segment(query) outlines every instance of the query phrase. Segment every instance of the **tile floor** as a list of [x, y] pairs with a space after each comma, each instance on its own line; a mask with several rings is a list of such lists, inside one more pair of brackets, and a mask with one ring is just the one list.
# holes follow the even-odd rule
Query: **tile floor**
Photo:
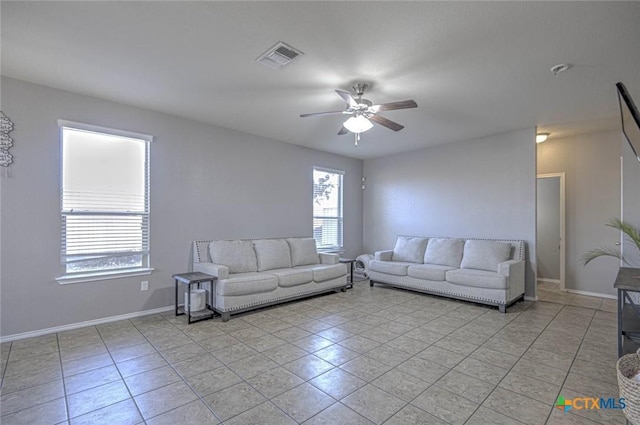
[[572, 410], [567, 413], [552, 407], [559, 393], [567, 399], [580, 396], [617, 397], [615, 303], [587, 301], [574, 297], [568, 305], [552, 302], [521, 302], [502, 315], [496, 309], [377, 286], [371, 289], [365, 281], [347, 292], [322, 296], [238, 316], [224, 324], [218, 319], [190, 325], [168, 313], [121, 321], [2, 344], [1, 424], [226, 424], [230, 425], [309, 424], [466, 425], [511, 424], [625, 424], [623, 415], [618, 410]]

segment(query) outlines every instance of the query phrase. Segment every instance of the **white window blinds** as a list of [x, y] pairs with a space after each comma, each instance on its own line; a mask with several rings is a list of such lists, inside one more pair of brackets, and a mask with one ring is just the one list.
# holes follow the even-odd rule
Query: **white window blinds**
[[61, 212], [62, 230], [61, 262], [66, 266], [66, 274], [134, 269], [148, 266], [149, 242], [149, 147], [151, 136], [141, 135], [94, 127], [82, 124], [61, 122], [62, 166]]
[[338, 250], [343, 248], [343, 171], [314, 167], [313, 174], [313, 234], [319, 250]]

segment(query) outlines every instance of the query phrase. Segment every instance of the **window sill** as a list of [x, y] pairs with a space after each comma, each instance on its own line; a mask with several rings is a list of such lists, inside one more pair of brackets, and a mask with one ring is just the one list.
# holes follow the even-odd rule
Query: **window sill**
[[319, 248], [317, 249], [318, 253], [330, 253], [342, 255], [347, 251], [343, 248], [338, 247], [334, 247], [332, 248]]
[[135, 269], [113, 271], [104, 271], [75, 274], [65, 275], [55, 278], [56, 281], [60, 284], [69, 284], [116, 279], [137, 276], [148, 275], [152, 273], [154, 269], [152, 268], [137, 268]]

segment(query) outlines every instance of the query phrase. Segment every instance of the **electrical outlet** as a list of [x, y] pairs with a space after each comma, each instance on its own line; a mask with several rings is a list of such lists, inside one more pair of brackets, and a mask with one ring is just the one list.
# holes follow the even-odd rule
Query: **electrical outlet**
[[149, 287], [149, 282], [147, 281], [141, 281], [141, 291], [147, 291]]

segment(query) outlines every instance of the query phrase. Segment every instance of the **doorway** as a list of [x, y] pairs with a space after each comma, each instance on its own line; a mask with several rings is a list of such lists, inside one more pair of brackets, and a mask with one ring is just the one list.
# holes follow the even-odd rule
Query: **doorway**
[[565, 173], [553, 173], [551, 174], [541, 174], [537, 176], [537, 283], [548, 290], [565, 291]]

